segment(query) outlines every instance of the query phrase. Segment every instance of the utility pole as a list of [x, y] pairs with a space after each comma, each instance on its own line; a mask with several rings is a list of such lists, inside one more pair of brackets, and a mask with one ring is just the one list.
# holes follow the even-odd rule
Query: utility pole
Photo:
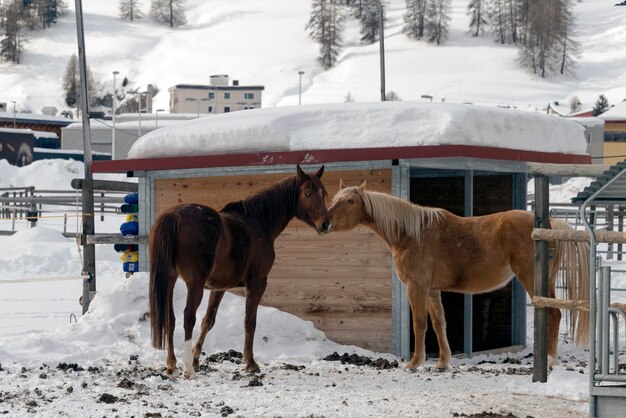
[[380, 61], [381, 89], [381, 101], [386, 101], [385, 82], [385, 66], [384, 33], [384, 24], [383, 7], [382, 0], [379, 0], [378, 4], [379, 10], [379, 47]]
[[113, 85], [112, 108], [112, 124], [113, 122], [112, 136], [111, 159], [113, 160], [115, 159], [116, 143], [116, 100], [117, 96], [116, 91], [116, 77], [119, 73], [119, 71], [113, 71]]
[[[78, 53], [80, 76], [80, 107], [82, 111], [82, 120], [84, 155], [84, 177], [82, 191], [82, 236], [84, 241], [87, 236], [95, 235], [94, 217], [93, 176], [91, 165], [92, 160], [90, 128], [88, 102], [88, 93], [87, 72], [83, 20], [82, 0], [75, 0]], [[95, 245], [83, 242], [83, 268], [82, 275], [84, 276], [83, 281], [82, 311], [84, 315], [88, 310], [92, 296], [96, 290], [95, 251]]]

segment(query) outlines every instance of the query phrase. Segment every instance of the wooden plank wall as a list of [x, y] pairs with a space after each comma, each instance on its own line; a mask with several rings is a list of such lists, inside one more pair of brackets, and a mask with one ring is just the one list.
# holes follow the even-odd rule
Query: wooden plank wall
[[[331, 339], [340, 343], [351, 344], [377, 351], [392, 352], [391, 319], [391, 256], [385, 244], [367, 228], [359, 227], [352, 231], [319, 236], [311, 227], [295, 219], [278, 238], [275, 245], [277, 258], [268, 280], [268, 288], [262, 300], [262, 305], [275, 307], [311, 321]], [[219, 209], [228, 202], [241, 199], [288, 176], [288, 174], [251, 174], [245, 175], [222, 176], [155, 180], [154, 187], [154, 203], [155, 217], [167, 208], [180, 203], [200, 203]], [[322, 179], [329, 194], [329, 201], [339, 188], [339, 178], [347, 185], [359, 185], [366, 179], [369, 190], [391, 193], [391, 170], [359, 170], [335, 172], [326, 171]], [[243, 291], [237, 290], [233, 292], [242, 295]]]

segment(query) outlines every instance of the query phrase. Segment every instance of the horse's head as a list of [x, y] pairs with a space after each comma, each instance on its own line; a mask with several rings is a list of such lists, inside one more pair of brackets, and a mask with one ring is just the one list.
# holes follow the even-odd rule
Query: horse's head
[[343, 183], [340, 179], [340, 189], [333, 198], [331, 206], [328, 211], [330, 220], [330, 225], [328, 232], [333, 231], [339, 231], [354, 229], [358, 224], [367, 219], [367, 212], [365, 206], [365, 198], [364, 198], [366, 182], [364, 181], [359, 187], [344, 187]]
[[306, 173], [297, 164], [297, 174], [301, 181], [298, 193], [298, 200], [296, 208], [296, 217], [315, 228], [319, 235], [329, 232], [329, 223], [328, 211], [325, 204], [327, 193], [325, 188], [321, 181], [324, 170], [324, 165], [314, 174], [310, 175]]

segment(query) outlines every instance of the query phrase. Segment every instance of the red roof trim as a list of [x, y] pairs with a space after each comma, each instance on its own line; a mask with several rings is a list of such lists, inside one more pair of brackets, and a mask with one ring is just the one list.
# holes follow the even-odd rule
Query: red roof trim
[[102, 161], [93, 161], [92, 166], [93, 172], [113, 172], [146, 171], [204, 168], [212, 167], [257, 166], [282, 164], [309, 163], [320, 163], [425, 158], [460, 157], [478, 158], [511, 161], [570, 164], [590, 164], [591, 160], [588, 155], [582, 155], [528, 151], [489, 147], [462, 145], [440, 145], [434, 146], [394, 147], [380, 148], [315, 150], [279, 152], [266, 152], [250, 154], [237, 154], [193, 156]]

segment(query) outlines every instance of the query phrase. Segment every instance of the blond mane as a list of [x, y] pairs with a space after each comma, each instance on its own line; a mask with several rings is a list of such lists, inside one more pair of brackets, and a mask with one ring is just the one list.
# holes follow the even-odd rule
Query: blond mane
[[392, 243], [396, 243], [404, 233], [419, 241], [421, 230], [428, 227], [432, 222], [441, 220], [444, 210], [439, 208], [433, 208], [420, 206], [390, 195], [382, 193], [370, 191], [365, 191], [363, 194], [366, 212], [376, 225], [378, 230], [387, 242]]

